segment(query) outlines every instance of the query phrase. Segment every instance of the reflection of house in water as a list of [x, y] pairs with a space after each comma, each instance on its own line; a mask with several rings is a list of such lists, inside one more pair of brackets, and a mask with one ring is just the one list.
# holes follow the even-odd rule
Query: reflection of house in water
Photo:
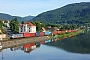
[[24, 47], [22, 46], [16, 46], [18, 47], [13, 47], [9, 49], [12, 51], [20, 50]]
[[40, 43], [39, 41], [37, 45], [37, 43], [25, 44], [23, 47], [24, 52], [29, 53], [35, 49], [35, 48], [39, 48], [41, 44]]
[[0, 49], [2, 49], [2, 45], [0, 41]]
[[36, 47], [36, 45], [29, 47], [25, 47], [23, 48], [24, 52], [29, 53], [35, 49]]
[[39, 48], [40, 47], [40, 43], [39, 45], [36, 45], [36, 43], [32, 43], [30, 44], [25, 44], [24, 46], [20, 46], [12, 47], [10, 49], [11, 51], [22, 50], [27, 53], [29, 53], [36, 48]]
[[33, 44], [25, 44], [23, 47], [24, 52], [29, 53], [36, 48], [36, 47], [35, 43], [31, 43]]

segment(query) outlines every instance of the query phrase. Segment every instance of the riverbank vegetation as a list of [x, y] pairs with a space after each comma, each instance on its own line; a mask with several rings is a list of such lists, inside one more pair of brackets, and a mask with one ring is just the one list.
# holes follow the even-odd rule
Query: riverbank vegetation
[[1, 30], [0, 34], [6, 33], [4, 29], [4, 25], [5, 26], [3, 22], [2, 21], [1, 19], [0, 22], [0, 30]]
[[68, 33], [70, 32], [68, 32], [57, 35], [57, 38], [65, 38], [74, 36], [80, 34], [83, 30], [84, 29], [73, 32]]

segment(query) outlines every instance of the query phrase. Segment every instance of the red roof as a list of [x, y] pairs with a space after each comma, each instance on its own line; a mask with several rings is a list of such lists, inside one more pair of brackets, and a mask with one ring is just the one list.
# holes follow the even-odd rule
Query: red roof
[[21, 26], [25, 24], [27, 24], [29, 26], [36, 26], [30, 22], [24, 22], [26, 23], [19, 25]]
[[27, 24], [29, 26], [35, 26], [30, 22], [26, 22], [23, 24]]

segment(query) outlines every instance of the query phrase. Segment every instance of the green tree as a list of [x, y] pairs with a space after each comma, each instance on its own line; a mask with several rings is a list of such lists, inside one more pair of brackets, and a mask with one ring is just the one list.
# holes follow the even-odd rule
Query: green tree
[[4, 29], [4, 25], [1, 19], [0, 22], [0, 28], [2, 32], [2, 33], [6, 33]]
[[8, 23], [8, 21], [6, 20], [3, 22]]
[[0, 27], [1, 29], [3, 25], [4, 25], [2, 21], [0, 19]]
[[84, 3], [80, 2], [82, 3], [76, 3], [67, 5], [63, 7], [53, 10], [42, 13], [37, 16], [31, 20], [29, 21], [36, 21], [37, 19], [42, 22], [44, 23], [48, 23], [61, 24], [66, 24], [64, 23], [70, 24], [74, 24], [72, 23], [82, 25], [83, 23], [83, 25], [88, 22], [89, 24], [90, 22], [90, 2], [82, 2]]
[[1, 29], [2, 33], [6, 33], [7, 32], [3, 29], [5, 28], [3, 28]]
[[36, 22], [31, 22], [36, 26], [36, 30], [40, 32], [41, 30], [42, 32], [42, 27], [45, 27], [45, 23], [44, 25], [43, 23], [39, 21], [34, 21]]
[[22, 21], [21, 24], [24, 24], [24, 21]]
[[15, 33], [19, 32], [19, 23], [17, 19], [18, 18], [15, 18], [11, 20], [10, 23], [10, 29]]
[[76, 29], [77, 27], [76, 23], [75, 25], [74, 23], [72, 26], [72, 29]]

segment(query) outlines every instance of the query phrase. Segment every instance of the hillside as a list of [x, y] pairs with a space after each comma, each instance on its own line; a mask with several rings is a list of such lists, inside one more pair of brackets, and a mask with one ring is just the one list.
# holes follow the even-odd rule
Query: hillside
[[19, 22], [31, 20], [33, 17], [34, 19], [34, 16], [30, 16], [22, 17], [16, 16], [12, 16], [8, 14], [0, 13], [0, 19], [8, 20], [12, 20], [13, 18], [17, 18]]
[[38, 20], [42, 22], [49, 23], [47, 22], [52, 23], [58, 23], [59, 24], [63, 23], [74, 24], [72, 23], [79, 24], [83, 24], [87, 22], [89, 22], [90, 24], [90, 2], [83, 2], [79, 3], [76, 3], [67, 5], [63, 7], [53, 10], [42, 13], [37, 16], [30, 21], [34, 21]]
[[22, 18], [26, 20], [28, 21], [34, 18], [34, 16], [26, 16]]

